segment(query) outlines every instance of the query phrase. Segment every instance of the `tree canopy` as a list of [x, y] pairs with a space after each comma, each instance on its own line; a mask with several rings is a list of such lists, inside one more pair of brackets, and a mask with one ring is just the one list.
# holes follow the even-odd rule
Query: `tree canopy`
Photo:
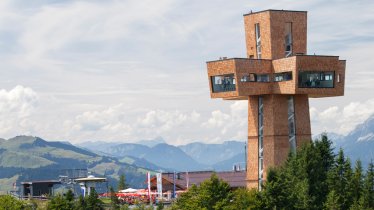
[[335, 209], [339, 210], [352, 209], [370, 209], [374, 210], [374, 166], [372, 162], [364, 173], [360, 160], [356, 162], [353, 170], [349, 158], [345, 157], [342, 149], [336, 154], [333, 153], [332, 142], [323, 134], [320, 139], [304, 145], [300, 147], [296, 153], [290, 153], [288, 158], [282, 166], [268, 169], [266, 182], [263, 186], [261, 191], [254, 190], [240, 189], [232, 191], [227, 183], [221, 180], [213, 173], [211, 179], [204, 182], [199, 186], [194, 186], [187, 192], [181, 195], [172, 206], [172, 209], [205, 209], [209, 210], [218, 209], [228, 210], [235, 209], [307, 209]]

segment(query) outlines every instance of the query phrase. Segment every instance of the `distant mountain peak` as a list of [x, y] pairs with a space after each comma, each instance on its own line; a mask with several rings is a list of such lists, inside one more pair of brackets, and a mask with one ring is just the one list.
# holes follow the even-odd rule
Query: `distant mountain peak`
[[369, 133], [364, 136], [360, 136], [357, 140], [358, 142], [361, 141], [374, 141], [374, 135], [371, 131], [371, 133]]
[[152, 147], [157, 146], [155, 145], [166, 143], [164, 139], [161, 137], [156, 137], [156, 138], [148, 140], [141, 140], [135, 143], [137, 144], [146, 145], [144, 146]]

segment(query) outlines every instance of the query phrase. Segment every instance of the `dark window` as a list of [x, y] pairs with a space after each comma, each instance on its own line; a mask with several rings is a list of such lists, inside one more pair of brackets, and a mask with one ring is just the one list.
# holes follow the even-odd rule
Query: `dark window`
[[280, 73], [275, 73], [274, 76], [274, 81], [276, 82], [285, 81], [292, 80], [292, 72], [284, 72]]
[[261, 75], [257, 75], [257, 82], [269, 82], [270, 80], [269, 75], [267, 74], [259, 74]]
[[212, 87], [213, 92], [221, 92], [234, 91], [236, 90], [234, 74], [231, 74], [227, 75], [221, 75], [213, 76], [211, 77]]
[[261, 40], [260, 27], [259, 23], [256, 23], [255, 26], [255, 31], [256, 45], [257, 59], [261, 59]]
[[256, 80], [256, 74], [250, 73], [251, 74], [246, 74], [241, 77], [241, 82], [255, 82]]
[[327, 72], [304, 71], [300, 71], [298, 75], [298, 87], [301, 88], [334, 88], [334, 73], [333, 71]]
[[285, 33], [286, 31], [285, 40], [285, 57], [288, 57], [292, 55], [292, 49], [293, 45], [292, 40], [292, 24], [293, 23], [289, 22], [285, 24]]

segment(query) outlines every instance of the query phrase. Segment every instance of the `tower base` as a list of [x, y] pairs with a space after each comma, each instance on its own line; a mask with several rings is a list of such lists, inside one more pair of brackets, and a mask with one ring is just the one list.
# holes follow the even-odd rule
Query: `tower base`
[[247, 188], [261, 188], [260, 184], [266, 181], [267, 170], [271, 167], [279, 166], [287, 159], [289, 152], [294, 151], [303, 144], [311, 141], [311, 133], [308, 95], [273, 95], [251, 96], [248, 99], [248, 122], [247, 165]]

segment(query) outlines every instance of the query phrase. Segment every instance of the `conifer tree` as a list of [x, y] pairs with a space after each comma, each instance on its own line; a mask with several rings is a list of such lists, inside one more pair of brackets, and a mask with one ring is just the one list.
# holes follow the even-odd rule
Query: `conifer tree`
[[367, 171], [365, 176], [363, 188], [363, 192], [359, 202], [360, 204], [361, 209], [374, 209], [374, 165], [372, 161], [370, 163]]
[[323, 133], [320, 140], [318, 140], [314, 141], [315, 146], [316, 150], [316, 153], [314, 157], [320, 164], [321, 168], [319, 168], [318, 184], [313, 184], [315, 185], [314, 192], [313, 192], [316, 196], [315, 200], [319, 203], [318, 208], [321, 209], [323, 204], [326, 200], [329, 192], [328, 187], [327, 176], [328, 178], [328, 173], [333, 165], [334, 163], [334, 154], [332, 146], [331, 147], [332, 143], [328, 138], [326, 133]]
[[350, 160], [345, 158], [344, 153], [342, 149], [340, 149], [337, 157], [335, 163], [329, 172], [328, 177], [329, 191], [335, 191], [337, 200], [339, 205], [340, 210], [341, 209], [349, 209], [349, 208], [352, 204], [353, 199], [352, 198], [352, 191], [351, 187], [352, 171]]
[[122, 190], [126, 189], [127, 185], [126, 183], [126, 179], [124, 174], [121, 174], [120, 177], [118, 185], [118, 190]]
[[67, 201], [72, 202], [74, 201], [74, 194], [72, 190], [70, 189], [69, 189], [66, 194], [65, 197], [65, 198]]
[[89, 195], [85, 200], [86, 200], [86, 204], [87, 208], [85, 209], [96, 210], [100, 210], [105, 209], [102, 206], [103, 203], [102, 202], [99, 198], [98, 200], [98, 195], [95, 189], [93, 188], [92, 188]]
[[352, 189], [352, 199], [354, 204], [357, 205], [359, 201], [362, 194], [363, 186], [363, 172], [362, 165], [360, 160], [357, 160], [355, 166], [354, 173], [353, 173], [351, 185]]
[[119, 209], [119, 202], [120, 204], [118, 197], [116, 195], [114, 190], [112, 186], [111, 185], [109, 189], [110, 193], [111, 205], [111, 209], [115, 210]]
[[336, 190], [331, 190], [327, 196], [327, 197], [326, 201], [324, 205], [325, 209], [332, 210], [340, 210], [341, 208], [341, 206], [339, 202], [339, 198], [336, 192], [334, 191]]
[[[294, 202], [289, 201], [292, 200], [292, 196], [290, 196], [290, 184], [286, 182], [288, 182], [287, 172], [282, 171], [283, 167], [282, 169], [269, 168], [268, 172], [267, 173], [267, 182], [265, 183], [263, 191], [264, 195], [264, 205], [265, 205], [267, 209], [287, 209], [288, 205], [289, 205]], [[293, 155], [290, 155], [287, 161], [288, 164], [292, 164], [293, 159]]]

